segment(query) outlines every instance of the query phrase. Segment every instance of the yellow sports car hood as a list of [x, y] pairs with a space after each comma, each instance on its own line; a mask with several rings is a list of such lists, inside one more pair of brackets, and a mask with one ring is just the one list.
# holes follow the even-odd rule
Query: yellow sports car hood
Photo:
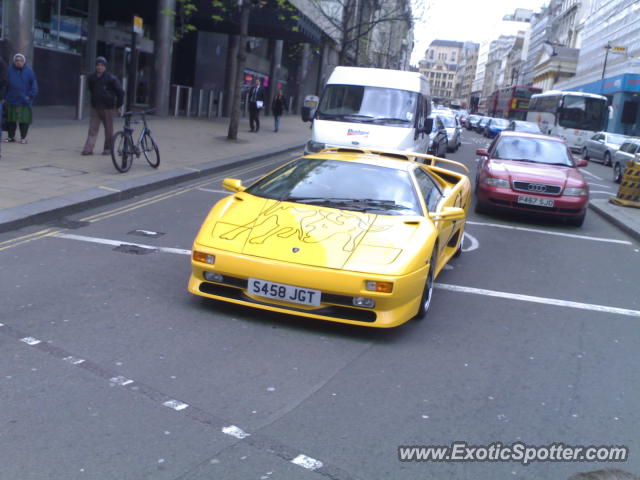
[[424, 246], [426, 238], [418, 242], [414, 241], [416, 235], [427, 235], [433, 231], [433, 225], [423, 217], [388, 216], [272, 200], [241, 193], [226, 198], [216, 205], [203, 225], [196, 243], [218, 249], [286, 262], [329, 268], [370, 272], [397, 271], [391, 265], [398, 260], [409, 245]]

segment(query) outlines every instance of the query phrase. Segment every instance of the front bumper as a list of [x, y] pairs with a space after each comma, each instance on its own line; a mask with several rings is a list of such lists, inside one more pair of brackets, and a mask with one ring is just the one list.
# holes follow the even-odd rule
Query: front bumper
[[[584, 196], [565, 196], [539, 195], [515, 191], [510, 188], [502, 188], [490, 186], [480, 183], [478, 186], [477, 196], [479, 201], [489, 206], [496, 208], [514, 211], [524, 211], [539, 214], [543, 214], [564, 217], [572, 217], [582, 214], [586, 209], [588, 205], [588, 197]], [[554, 200], [554, 207], [549, 207], [535, 206], [518, 203], [518, 196], [522, 195], [537, 197]]]
[[[301, 265], [221, 251], [196, 245], [194, 249], [216, 256], [215, 266], [192, 260], [192, 271], [187, 290], [196, 295], [255, 308], [316, 319], [381, 328], [395, 327], [411, 319], [417, 312], [425, 283], [429, 265], [425, 264], [423, 268], [404, 276], [377, 275]], [[314, 307], [257, 296], [247, 291], [247, 280], [251, 277], [273, 282], [322, 291], [320, 307]], [[365, 280], [394, 282], [393, 291], [388, 294], [365, 290]], [[353, 307], [352, 297], [367, 297], [375, 300], [375, 308]], [[205, 270], [223, 275], [223, 281], [219, 283], [211, 282], [204, 279]]]

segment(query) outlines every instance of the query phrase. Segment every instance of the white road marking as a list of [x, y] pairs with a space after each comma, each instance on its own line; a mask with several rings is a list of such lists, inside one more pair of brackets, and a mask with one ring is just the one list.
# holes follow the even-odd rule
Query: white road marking
[[312, 458], [302, 454], [300, 454], [290, 462], [310, 470], [315, 470], [322, 467], [323, 465], [321, 461]]
[[189, 405], [185, 403], [181, 402], [177, 400], [169, 400], [165, 402], [164, 401], [163, 406], [174, 409], [174, 410], [179, 411], [186, 409]]
[[229, 191], [212, 189], [204, 188], [202, 188], [204, 187], [196, 189], [199, 191], [203, 191], [206, 192], [224, 194], [229, 194], [229, 196], [232, 192]]
[[134, 381], [123, 376], [117, 376], [110, 379], [110, 382], [118, 385], [125, 386], [130, 384]]
[[479, 243], [477, 239], [465, 231], [463, 234], [463, 245], [465, 237], [469, 242], [471, 244], [467, 247], [463, 246], [462, 250], [463, 252], [467, 252], [475, 250], [479, 247]]
[[138, 229], [139, 230], [135, 230], [135, 232], [140, 233], [145, 235], [154, 236], [158, 236], [159, 234], [159, 232], [150, 231]]
[[22, 338], [21, 341], [31, 346], [37, 345], [37, 344], [41, 343], [41, 340], [38, 339], [33, 337], [24, 337], [26, 338]]
[[136, 246], [142, 248], [150, 249], [161, 252], [187, 255], [191, 255], [191, 251], [183, 249], [164, 247], [160, 247], [136, 243], [114, 240], [92, 237], [71, 234], [59, 233], [52, 236], [59, 238], [69, 239], [88, 242], [113, 246], [121, 246], [125, 245]]
[[610, 191], [592, 190], [591, 189], [590, 193], [598, 193], [603, 194], [612, 195], [614, 194]]
[[232, 426], [224, 427], [222, 428], [222, 432], [226, 434], [234, 437], [239, 439], [243, 439], [251, 435], [238, 427], [234, 425], [230, 425]]
[[603, 180], [603, 178], [599, 177], [596, 175], [584, 169], [583, 169], [580, 171], [590, 176], [599, 180]]
[[636, 317], [640, 317], [640, 311], [615, 307], [583, 303], [557, 299], [518, 294], [461, 286], [435, 283], [434, 287], [439, 289], [457, 292], [475, 294], [508, 299], [536, 303], [600, 312], [630, 316]]
[[77, 357], [71, 356], [69, 356], [62, 359], [65, 361], [74, 365], [78, 365], [84, 363], [85, 361], [86, 360]]
[[594, 183], [589, 183], [590, 186], [595, 186], [607, 188], [611, 188], [611, 186], [610, 185], [606, 185]]
[[597, 237], [593, 237], [581, 235], [537, 229], [523, 227], [519, 227], [508, 225], [488, 223], [469, 221], [465, 222], [470, 225], [483, 226], [531, 232], [550, 235], [561, 236], [572, 238], [595, 241], [618, 244], [625, 245], [630, 245], [633, 244], [629, 241], [605, 238]]

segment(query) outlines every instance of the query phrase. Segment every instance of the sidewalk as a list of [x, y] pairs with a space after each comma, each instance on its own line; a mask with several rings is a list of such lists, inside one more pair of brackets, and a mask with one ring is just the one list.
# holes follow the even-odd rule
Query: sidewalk
[[[0, 163], [0, 231], [9, 230], [122, 198], [129, 197], [160, 186], [179, 182], [227, 168], [236, 163], [252, 161], [289, 150], [301, 152], [310, 135], [309, 124], [304, 124], [298, 116], [283, 116], [279, 133], [273, 133], [273, 117], [262, 117], [260, 133], [249, 133], [248, 118], [241, 118], [237, 142], [227, 140], [228, 119], [214, 119], [174, 117], [161, 118], [150, 115], [149, 125], [160, 148], [161, 163], [158, 169], [151, 168], [143, 157], [135, 158], [131, 170], [123, 174], [116, 171], [109, 156], [101, 155], [103, 144], [102, 129], [92, 156], [80, 156], [88, 128], [88, 119], [81, 121], [74, 120], [74, 107], [35, 107], [34, 122], [29, 131], [28, 144], [2, 143]], [[114, 131], [122, 127], [122, 119], [114, 121]]]
[[[88, 120], [74, 121], [74, 107], [36, 107], [27, 145], [2, 143], [0, 167], [0, 232], [17, 228], [145, 192], [166, 185], [192, 179], [229, 168], [235, 164], [248, 162], [290, 150], [302, 153], [303, 146], [310, 136], [309, 124], [303, 123], [298, 116], [286, 116], [282, 118], [280, 132], [273, 133], [273, 117], [262, 117], [260, 133], [248, 133], [248, 118], [240, 120], [239, 141], [226, 140], [228, 119], [213, 119], [175, 117], [161, 118], [150, 116], [149, 123], [160, 149], [161, 163], [157, 170], [150, 167], [143, 157], [135, 159], [131, 170], [123, 174], [116, 172], [110, 157], [101, 155], [103, 138], [101, 131], [93, 156], [80, 156], [88, 128]], [[590, 201], [590, 209], [640, 241], [640, 209], [616, 206], [601, 198]], [[117, 130], [121, 127], [122, 121], [118, 119], [113, 127]]]

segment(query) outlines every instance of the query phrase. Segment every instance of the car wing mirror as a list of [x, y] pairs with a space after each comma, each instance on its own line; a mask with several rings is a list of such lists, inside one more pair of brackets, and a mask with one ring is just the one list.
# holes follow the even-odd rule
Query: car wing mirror
[[577, 163], [577, 167], [584, 167], [588, 166], [588, 161], [582, 158], [579, 158], [576, 163]]
[[427, 134], [431, 133], [431, 132], [433, 128], [433, 123], [434, 119], [432, 118], [428, 118], [426, 119], [425, 120], [423, 130], [422, 132]]
[[429, 217], [434, 221], [441, 220], [451, 221], [464, 219], [466, 216], [465, 209], [458, 207], [444, 207], [441, 211], [437, 212], [429, 213]]
[[477, 149], [476, 151], [476, 155], [481, 156], [483, 156], [488, 157], [489, 155], [488, 150], [486, 149]]
[[247, 188], [242, 185], [242, 180], [238, 179], [230, 178], [225, 178], [222, 183], [222, 187], [227, 190], [234, 192], [241, 192], [245, 190]]

